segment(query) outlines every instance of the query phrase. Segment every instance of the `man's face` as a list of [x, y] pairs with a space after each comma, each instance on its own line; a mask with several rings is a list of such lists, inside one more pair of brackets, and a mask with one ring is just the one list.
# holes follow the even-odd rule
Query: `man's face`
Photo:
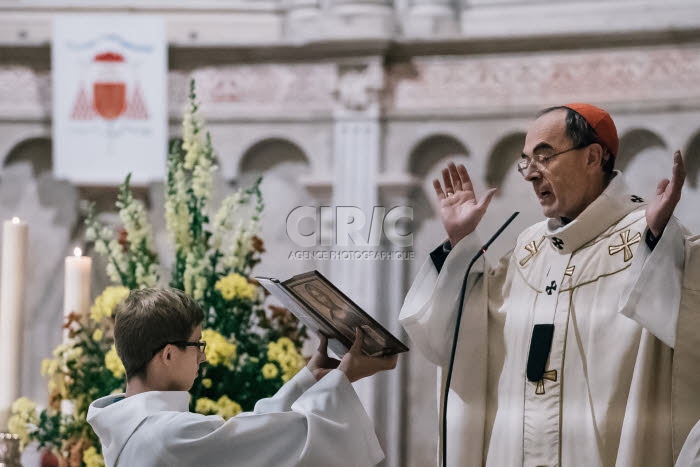
[[[588, 155], [590, 146], [565, 152], [552, 158], [543, 166], [533, 161], [524, 173], [525, 179], [531, 183], [546, 217], [572, 219], [578, 216], [597, 195], [592, 193], [592, 182], [591, 178], [594, 174]], [[547, 156], [568, 150], [574, 146], [572, 140], [566, 135], [565, 110], [557, 110], [546, 113], [535, 120], [527, 133], [522, 156], [531, 158], [535, 155]]]
[[[205, 353], [199, 350], [199, 347], [191, 346], [180, 348], [174, 348], [171, 355], [173, 362], [170, 381], [172, 386], [170, 390], [187, 391], [192, 387], [194, 381], [197, 377], [200, 364], [206, 361]], [[201, 341], [202, 335], [202, 328], [200, 324], [193, 331], [188, 340], [190, 342], [197, 342]]]

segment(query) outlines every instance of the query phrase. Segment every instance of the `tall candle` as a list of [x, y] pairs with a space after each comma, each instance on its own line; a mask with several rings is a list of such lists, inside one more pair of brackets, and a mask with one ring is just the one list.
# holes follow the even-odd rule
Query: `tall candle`
[[12, 402], [20, 396], [21, 366], [23, 327], [24, 284], [27, 246], [28, 242], [28, 225], [16, 217], [3, 223], [2, 252], [0, 272], [0, 431], [6, 430]]
[[[86, 316], [88, 312], [90, 304], [90, 280], [92, 261], [90, 257], [82, 256], [82, 252], [80, 248], [74, 248], [74, 256], [69, 256], [65, 258], [64, 282], [64, 318], [73, 312], [81, 316]], [[67, 330], [64, 334], [64, 341], [67, 337]]]

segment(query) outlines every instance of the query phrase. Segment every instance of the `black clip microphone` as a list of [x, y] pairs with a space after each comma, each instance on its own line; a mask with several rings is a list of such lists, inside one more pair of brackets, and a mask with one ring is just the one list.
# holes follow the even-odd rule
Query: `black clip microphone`
[[466, 291], [467, 280], [471, 269], [474, 264], [486, 251], [496, 239], [517, 216], [520, 212], [514, 212], [479, 251], [471, 260], [464, 276], [461, 289], [459, 305], [456, 319], [454, 336], [452, 344], [447, 376], [446, 380], [443, 400], [442, 429], [442, 463], [443, 467], [447, 466], [446, 460], [447, 458], [447, 412], [449, 391], [451, 382], [461, 321]]

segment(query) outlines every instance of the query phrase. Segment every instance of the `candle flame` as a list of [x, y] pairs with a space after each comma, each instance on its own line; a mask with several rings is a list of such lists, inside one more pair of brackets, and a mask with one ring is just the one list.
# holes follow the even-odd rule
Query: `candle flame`
[[15, 224], [19, 224], [20, 222], [20, 218], [15, 216], [15, 217], [12, 218], [12, 223]]
[[76, 257], [80, 257], [82, 256], [82, 252], [81, 248], [77, 247], [74, 250], [74, 254]]

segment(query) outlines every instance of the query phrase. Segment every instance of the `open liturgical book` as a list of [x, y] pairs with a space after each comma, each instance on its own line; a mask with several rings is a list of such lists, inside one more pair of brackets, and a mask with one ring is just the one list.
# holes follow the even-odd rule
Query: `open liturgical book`
[[257, 277], [254, 278], [285, 306], [306, 326], [313, 332], [325, 334], [329, 340], [329, 348], [339, 357], [345, 354], [352, 345], [355, 337], [355, 329], [359, 327], [363, 332], [362, 352], [369, 356], [378, 356], [391, 355], [408, 351], [408, 347], [383, 327], [357, 305], [320, 273], [316, 270], [297, 275], [283, 282], [273, 278]]

